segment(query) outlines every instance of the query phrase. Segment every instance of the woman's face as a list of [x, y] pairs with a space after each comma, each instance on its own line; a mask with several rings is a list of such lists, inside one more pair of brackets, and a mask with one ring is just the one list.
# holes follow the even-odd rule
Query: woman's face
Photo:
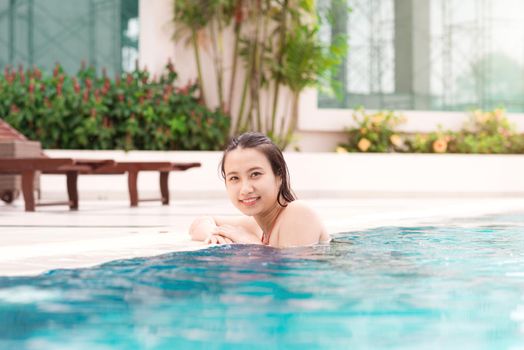
[[237, 148], [227, 154], [224, 164], [225, 178], [226, 187], [230, 200], [240, 211], [246, 215], [252, 216], [261, 214], [271, 209], [277, 204], [278, 194], [281, 183], [281, 178], [273, 173], [270, 163], [264, 154], [253, 148]]

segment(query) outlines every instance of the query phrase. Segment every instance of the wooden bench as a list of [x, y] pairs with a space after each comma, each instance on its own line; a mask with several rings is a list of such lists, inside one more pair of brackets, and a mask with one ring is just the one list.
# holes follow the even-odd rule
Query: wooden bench
[[[189, 163], [171, 162], [128, 161], [118, 162], [111, 159], [83, 159], [38, 157], [40, 158], [0, 158], [0, 174], [14, 174], [22, 176], [22, 190], [24, 198], [26, 211], [34, 211], [36, 206], [53, 205], [69, 205], [71, 210], [78, 210], [78, 175], [95, 175], [128, 174], [128, 187], [131, 208], [137, 206], [140, 201], [160, 200], [164, 206], [169, 204], [169, 196], [168, 179], [170, 171], [183, 171], [195, 167], [200, 167], [201, 163], [193, 162]], [[44, 174], [65, 174], [67, 179], [67, 188], [69, 200], [65, 202], [36, 203], [34, 196], [34, 177], [37, 170]], [[160, 185], [161, 199], [139, 199], [137, 184], [138, 174], [142, 171], [158, 171], [160, 175]]]

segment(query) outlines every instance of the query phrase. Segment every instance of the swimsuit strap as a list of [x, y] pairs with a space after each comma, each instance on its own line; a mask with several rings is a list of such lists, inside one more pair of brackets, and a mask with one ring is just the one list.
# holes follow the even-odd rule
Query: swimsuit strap
[[277, 215], [273, 221], [273, 222], [267, 235], [265, 231], [263, 231], [262, 237], [261, 241], [263, 245], [269, 245], [269, 241], [274, 227], [280, 215], [283, 210], [281, 210]]

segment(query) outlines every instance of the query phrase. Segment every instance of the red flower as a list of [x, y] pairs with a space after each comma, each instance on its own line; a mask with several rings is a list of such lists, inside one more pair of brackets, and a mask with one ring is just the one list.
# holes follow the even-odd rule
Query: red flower
[[76, 77], [74, 77], [73, 80], [73, 87], [76, 94], [80, 93], [81, 89], [81, 88]]
[[99, 89], [96, 89], [94, 93], [95, 98], [96, 102], [100, 102], [100, 93]]
[[104, 81], [104, 85], [103, 88], [104, 96], [109, 90], [111, 85], [110, 80], [106, 77]]
[[62, 83], [58, 83], [56, 87], [56, 91], [58, 96], [62, 96], [62, 87], [63, 89]]
[[238, 0], [235, 9], [235, 24], [240, 24], [245, 18], [244, 9], [242, 5], [242, 0]]
[[10, 85], [14, 82], [16, 76], [15, 73], [10, 73], [6, 78], [7, 83]]
[[29, 85], [28, 90], [30, 94], [33, 94], [35, 86], [33, 81], [31, 81]]
[[18, 74], [20, 77], [20, 81], [23, 85], [25, 82], [25, 74], [24, 72], [23, 65], [20, 64], [18, 67]]
[[86, 87], [86, 89], [84, 89], [83, 98], [83, 102], [88, 102], [89, 98], [89, 91]]
[[184, 95], [188, 95], [190, 87], [191, 87], [191, 84], [189, 84], [183, 87], [178, 88], [177, 91], [180, 94]]
[[92, 87], [92, 82], [90, 78], [86, 78], [85, 83], [86, 86], [89, 91]]
[[37, 79], [41, 79], [42, 75], [42, 73], [39, 69], [35, 67], [34, 70], [34, 75]]
[[15, 105], [17, 104], [12, 104], [11, 107], [11, 113], [14, 114], [18, 113], [21, 110]]

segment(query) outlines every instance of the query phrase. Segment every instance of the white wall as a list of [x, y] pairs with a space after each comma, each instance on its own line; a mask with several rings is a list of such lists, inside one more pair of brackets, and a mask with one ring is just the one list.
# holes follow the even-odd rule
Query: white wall
[[172, 37], [174, 32], [174, 27], [171, 21], [173, 14], [172, 0], [139, 0], [139, 61], [142, 67], [146, 67], [154, 74], [160, 74], [164, 68], [169, 59], [175, 61], [175, 48], [172, 41]]
[[[524, 196], [524, 155], [469, 155], [447, 154], [372, 154], [352, 153], [348, 154], [326, 153], [306, 153], [286, 152], [285, 157], [290, 171], [292, 187], [302, 198], [373, 196], [377, 197], [398, 196], [455, 196], [459, 195], [472, 196], [490, 196], [501, 195]], [[109, 158], [119, 160], [179, 161], [202, 162], [202, 167], [188, 170], [184, 172], [172, 172], [169, 179], [170, 189], [175, 198], [226, 198], [223, 180], [219, 177], [218, 167], [222, 152], [174, 151], [134, 151], [130, 152], [114, 151], [89, 151], [47, 150], [47, 155], [54, 157], [95, 158], [100, 159]], [[127, 198], [127, 179], [125, 175], [80, 175], [79, 180], [80, 199], [102, 199]], [[66, 197], [65, 175], [46, 175], [41, 177], [44, 199]], [[138, 179], [139, 195], [147, 197], [158, 196], [159, 190], [158, 174], [154, 172], [141, 172]]]

